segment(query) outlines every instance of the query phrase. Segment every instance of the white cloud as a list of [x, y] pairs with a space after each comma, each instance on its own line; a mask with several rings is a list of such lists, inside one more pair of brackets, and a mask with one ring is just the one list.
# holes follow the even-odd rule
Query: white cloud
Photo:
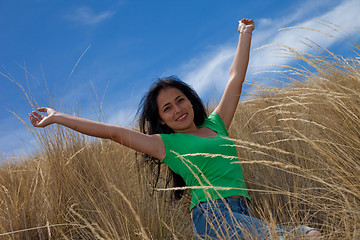
[[[209, 85], [217, 87], [221, 86], [227, 82], [227, 78], [230, 64], [234, 56], [234, 48], [227, 46], [222, 46], [214, 52], [207, 54], [203, 56], [198, 59], [194, 59], [188, 63], [184, 69], [185, 71], [190, 70], [184, 76], [184, 80], [194, 88], [200, 95], [204, 93], [207, 89]], [[202, 62], [202, 64], [198, 63]]]
[[118, 109], [117, 108], [115, 112], [114, 110], [114, 115], [110, 116], [110, 117], [107, 122], [110, 124], [126, 127], [133, 127], [138, 125], [136, 121], [136, 107], [133, 106], [131, 109], [130, 105], [128, 108]]
[[[263, 68], [258, 67], [271, 64], [274, 65], [285, 65], [290, 63], [293, 59], [280, 57], [280, 52], [274, 51], [274, 48], [266, 48], [255, 51], [253, 50], [265, 45], [275, 45], [280, 44], [288, 46], [300, 51], [313, 51], [302, 42], [308, 39], [312, 41], [324, 48], [328, 48], [333, 44], [342, 41], [345, 34], [354, 34], [358, 29], [346, 27], [358, 27], [354, 24], [360, 24], [354, 21], [358, 16], [360, 9], [360, 1], [356, 0], [345, 0], [334, 6], [327, 12], [313, 16], [311, 14], [316, 11], [320, 4], [324, 4], [324, 1], [307, 1], [302, 5], [297, 7], [295, 11], [287, 14], [276, 19], [261, 19], [256, 22], [256, 29], [254, 33], [250, 63], [247, 78], [253, 78], [254, 74], [260, 71], [267, 70], [271, 67]], [[217, 90], [222, 92], [227, 82], [227, 78], [230, 65], [236, 49], [233, 45], [224, 44], [211, 53], [206, 53], [189, 61], [186, 65], [181, 68], [186, 73], [181, 75], [185, 76], [184, 80], [193, 86], [200, 95], [208, 90], [210, 86], [215, 86]], [[315, 29], [319, 31], [312, 31], [308, 29], [295, 28], [279, 31], [279, 29], [294, 26]], [[337, 25], [345, 29], [331, 29]], [[329, 33], [335, 37], [331, 37], [322, 33]]]
[[70, 13], [65, 16], [66, 19], [85, 25], [95, 25], [113, 16], [116, 13], [113, 11], [105, 11], [97, 13], [96, 13], [90, 8], [86, 6], [82, 7], [80, 7], [73, 9]]
[[[4, 133], [0, 138], [0, 144], [1, 148], [0, 153], [0, 160], [2, 159], [1, 158], [10, 160], [14, 156], [19, 156], [25, 154], [34, 149], [37, 144], [36, 140], [32, 134], [23, 126], [15, 126], [15, 124], [10, 124], [12, 125], [8, 128], [13, 130], [10, 132], [4, 132]], [[21, 124], [19, 121], [19, 125]], [[23, 119], [26, 120], [28, 119]]]
[[[336, 24], [342, 27], [350, 27], [348, 26], [356, 27], [354, 21], [357, 17], [360, 7], [360, 1], [344, 1], [343, 3], [334, 8], [330, 11], [319, 16], [316, 16], [309, 20], [296, 22], [296, 25], [303, 28], [293, 28], [277, 32], [273, 29], [265, 31], [259, 35], [268, 35], [270, 30], [274, 32], [267, 43], [262, 38], [260, 41], [265, 44], [275, 45], [280, 44], [291, 47], [299, 51], [304, 51], [308, 52], [312, 49], [301, 41], [308, 39], [324, 48], [327, 48], [335, 43], [343, 40], [342, 37], [345, 33], [352, 34], [357, 31], [355, 28], [331, 29]], [[252, 61], [253, 65], [280, 64], [286, 64], [291, 60], [287, 58], [280, 58], [271, 51], [255, 51]], [[316, 29], [314, 30], [310, 30], [308, 29]]]

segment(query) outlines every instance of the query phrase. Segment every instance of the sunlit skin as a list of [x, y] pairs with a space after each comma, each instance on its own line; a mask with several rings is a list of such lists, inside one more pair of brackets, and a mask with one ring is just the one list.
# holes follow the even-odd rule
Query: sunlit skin
[[177, 133], [184, 133], [189, 134], [196, 135], [200, 137], [204, 137], [215, 136], [217, 133], [210, 129], [205, 127], [198, 128], [194, 122], [194, 111], [191, 102], [179, 89], [175, 88], [167, 88], [161, 90], [157, 98], [157, 102], [159, 115], [162, 120], [162, 124], [165, 124], [172, 129]]
[[194, 122], [194, 113], [192, 105], [190, 101], [179, 89], [175, 88], [167, 88], [161, 90], [157, 98], [157, 104], [160, 118], [162, 119], [162, 124], [165, 124], [176, 132], [183, 132], [181, 133], [193, 132], [197, 130], [197, 128]]

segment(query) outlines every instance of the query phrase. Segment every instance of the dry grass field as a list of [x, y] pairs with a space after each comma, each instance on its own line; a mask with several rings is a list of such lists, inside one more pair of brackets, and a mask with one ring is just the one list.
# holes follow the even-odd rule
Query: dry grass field
[[[328, 52], [318, 56], [302, 55], [288, 48], [291, 54], [301, 60], [304, 66], [317, 71], [309, 71], [305, 69], [284, 68], [287, 78], [293, 76], [297, 79], [287, 79], [293, 83], [283, 88], [263, 87], [256, 96], [240, 103], [229, 134], [238, 146], [239, 160], [243, 167], [252, 199], [251, 208], [254, 215], [270, 224], [293, 225], [303, 224], [321, 229], [324, 239], [360, 239], [360, 59], [345, 59]], [[190, 217], [188, 195], [179, 201], [172, 201], [170, 191], [161, 191], [153, 187], [154, 179], [150, 169], [143, 164], [141, 156], [133, 151], [110, 141], [88, 139], [81, 135], [59, 126], [52, 126], [43, 130], [36, 130], [35, 136], [39, 141], [39, 147], [32, 156], [17, 162], [4, 163], [0, 169], [0, 239], [194, 239]], [[163, 188], [166, 181], [166, 168], [162, 168], [163, 178], [156, 188]]]

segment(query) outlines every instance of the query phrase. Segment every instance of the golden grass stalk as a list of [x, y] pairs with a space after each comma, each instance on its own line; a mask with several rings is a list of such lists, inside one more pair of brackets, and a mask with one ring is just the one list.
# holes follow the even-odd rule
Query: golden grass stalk
[[[280, 46], [290, 57], [300, 59], [304, 64], [299, 68], [283, 66], [285, 70], [277, 72], [293, 84], [285, 88], [266, 87], [261, 85], [259, 94], [239, 104], [230, 132], [231, 137], [238, 148], [239, 160], [243, 167], [247, 183], [252, 199], [251, 208], [254, 216], [265, 221], [270, 225], [308, 225], [321, 229], [325, 239], [356, 239], [360, 238], [360, 92], [360, 75], [358, 58], [346, 59], [316, 45], [321, 55], [302, 53], [285, 46]], [[63, 127], [53, 126], [44, 130], [36, 130], [34, 136], [38, 138], [39, 148], [25, 160], [17, 162], [11, 161], [0, 168], [0, 239], [51, 239], [191, 239], [193, 235], [189, 210], [189, 199], [187, 194], [181, 201], [172, 202], [167, 186], [166, 168], [161, 169], [161, 179], [156, 192], [153, 188], [151, 171], [142, 164], [133, 151], [109, 141], [93, 141]], [[35, 99], [20, 86], [32, 106], [37, 106]], [[9, 79], [19, 85], [9, 74]], [[360, 50], [355, 44], [355, 51]], [[276, 233], [272, 237], [277, 238]]]

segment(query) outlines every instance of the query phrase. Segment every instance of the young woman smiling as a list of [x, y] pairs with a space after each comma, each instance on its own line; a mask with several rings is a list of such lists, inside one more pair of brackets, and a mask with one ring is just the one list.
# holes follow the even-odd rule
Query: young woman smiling
[[[168, 165], [173, 172], [176, 186], [188, 186], [191, 190], [191, 207], [194, 230], [197, 238], [216, 239], [243, 239], [250, 235], [255, 239], [266, 239], [269, 235], [269, 228], [264, 221], [251, 217], [247, 208], [247, 203], [250, 199], [243, 176], [243, 171], [240, 164], [231, 164], [237, 161], [237, 152], [233, 142], [228, 137], [228, 129], [232, 121], [240, 96], [248, 64], [252, 33], [254, 29], [254, 22], [250, 19], [242, 19], [239, 23], [238, 31], [240, 32], [238, 44], [234, 59], [230, 69], [229, 80], [219, 104], [212, 113], [208, 116], [200, 98], [190, 86], [173, 76], [160, 79], [152, 86], [140, 104], [140, 116], [139, 120], [140, 132], [130, 129], [89, 120], [61, 113], [49, 108], [39, 108], [38, 111], [46, 113], [46, 117], [34, 111], [29, 116], [34, 127], [45, 127], [51, 124], [56, 123], [88, 135], [112, 140], [140, 152], [154, 159], [158, 159]], [[317, 230], [305, 226], [297, 226], [297, 233], [309, 238], [317, 238], [320, 234]], [[287, 234], [284, 227], [277, 227], [277, 232], [281, 235]], [[177, 197], [181, 197], [181, 192], [177, 191]]]

